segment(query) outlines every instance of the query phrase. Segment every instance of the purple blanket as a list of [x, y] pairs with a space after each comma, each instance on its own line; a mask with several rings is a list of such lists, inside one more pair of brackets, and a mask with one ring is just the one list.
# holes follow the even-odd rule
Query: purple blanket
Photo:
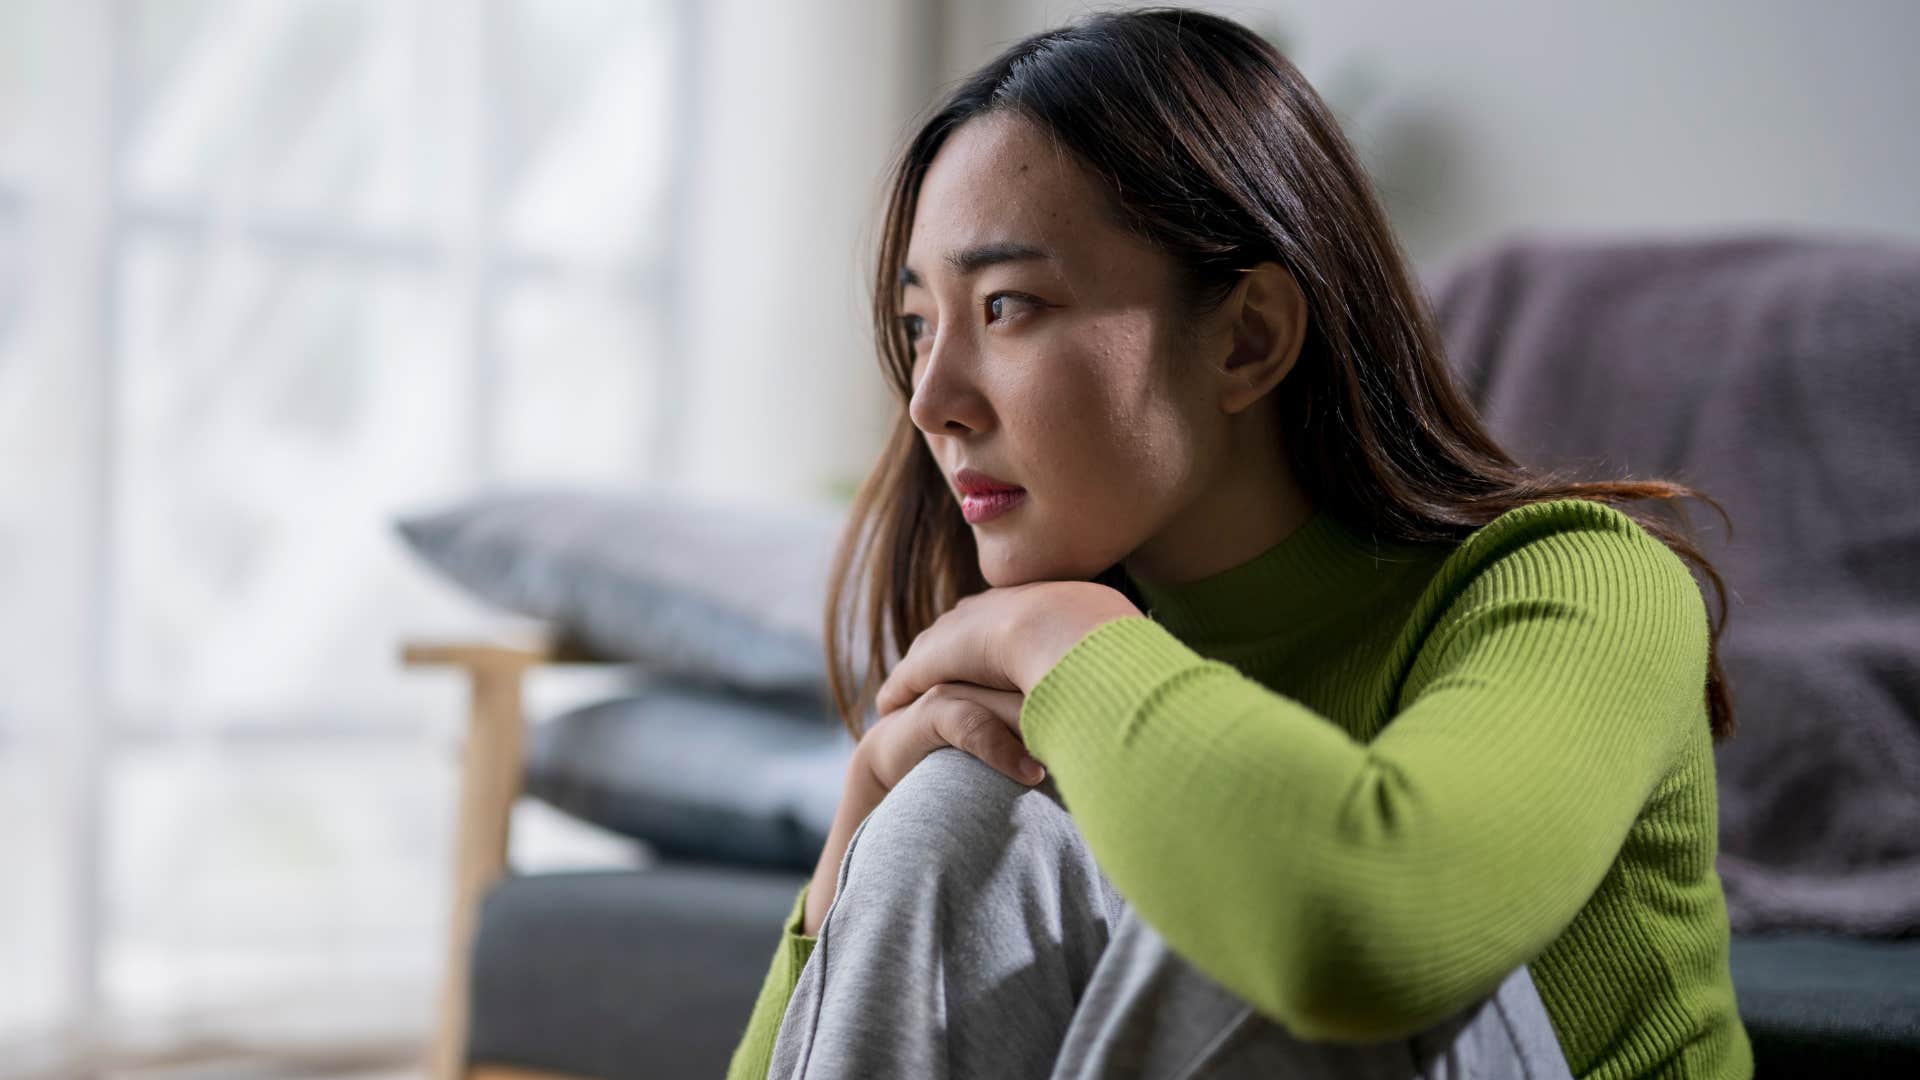
[[1697, 539], [1729, 584], [1731, 617], [1721, 646], [1740, 730], [1716, 751], [1721, 813], [1720, 869], [1735, 932], [1816, 931], [1865, 936], [1920, 934], [1920, 245], [1860, 237], [1749, 235], [1636, 240], [1524, 236], [1458, 260], [1436, 277], [1433, 299], [1452, 358], [1497, 437], [1530, 465], [1583, 465], [1588, 477], [1670, 478], [1695, 485], [1724, 504], [1735, 526], [1729, 537], [1709, 507], [1688, 504]]

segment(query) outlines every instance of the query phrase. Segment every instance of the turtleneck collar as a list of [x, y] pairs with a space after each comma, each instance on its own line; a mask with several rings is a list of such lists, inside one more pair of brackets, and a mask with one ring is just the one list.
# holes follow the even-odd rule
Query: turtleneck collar
[[1156, 583], [1129, 574], [1146, 605], [1148, 615], [1182, 640], [1195, 644], [1233, 642], [1273, 635], [1280, 627], [1295, 635], [1375, 597], [1381, 589], [1397, 584], [1407, 570], [1442, 554], [1437, 549], [1375, 540], [1355, 532], [1318, 506], [1309, 517], [1271, 547], [1247, 561], [1199, 579], [1177, 583]]

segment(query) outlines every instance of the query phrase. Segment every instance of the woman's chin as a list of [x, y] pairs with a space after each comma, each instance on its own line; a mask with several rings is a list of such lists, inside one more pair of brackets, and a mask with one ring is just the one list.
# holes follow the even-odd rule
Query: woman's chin
[[990, 587], [999, 588], [1026, 583], [1030, 579], [1020, 576], [1017, 571], [1005, 565], [1002, 561], [988, 557], [983, 553], [979, 563], [982, 576]]
[[1006, 535], [988, 537], [976, 535], [979, 568], [983, 577], [991, 587], [1000, 588], [1045, 581], [1088, 580], [1105, 567], [1086, 570], [1073, 564], [1073, 560], [1060, 558], [1060, 554], [1034, 550], [1039, 546], [1031, 542], [1024, 544]]

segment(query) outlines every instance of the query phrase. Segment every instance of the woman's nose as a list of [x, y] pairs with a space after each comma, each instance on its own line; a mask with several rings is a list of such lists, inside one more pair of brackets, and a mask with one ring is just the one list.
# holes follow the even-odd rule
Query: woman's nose
[[919, 373], [908, 409], [911, 421], [924, 433], [949, 435], [986, 430], [991, 421], [990, 405], [972, 374], [971, 358], [962, 341], [936, 340], [916, 367]]

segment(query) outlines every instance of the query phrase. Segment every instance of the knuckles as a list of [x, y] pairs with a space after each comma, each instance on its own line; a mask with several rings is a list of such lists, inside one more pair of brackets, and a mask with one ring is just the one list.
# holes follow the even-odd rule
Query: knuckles
[[976, 704], [959, 710], [954, 720], [956, 744], [962, 744], [971, 749], [984, 749], [993, 724], [997, 722], [997, 718], [988, 710]]

